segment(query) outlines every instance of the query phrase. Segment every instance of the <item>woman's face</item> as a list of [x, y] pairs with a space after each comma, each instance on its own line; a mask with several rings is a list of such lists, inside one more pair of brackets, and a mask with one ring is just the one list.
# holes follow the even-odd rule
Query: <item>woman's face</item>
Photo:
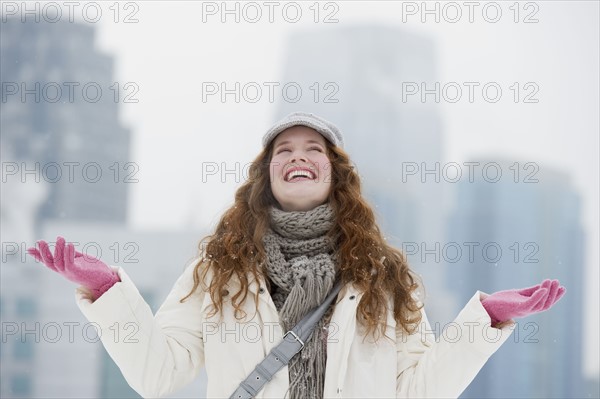
[[311, 128], [299, 125], [286, 129], [275, 138], [272, 158], [270, 164], [270, 182], [272, 191], [276, 199], [284, 211], [308, 211], [324, 203], [327, 199], [331, 185], [331, 165], [327, 156], [326, 139], [320, 134]]

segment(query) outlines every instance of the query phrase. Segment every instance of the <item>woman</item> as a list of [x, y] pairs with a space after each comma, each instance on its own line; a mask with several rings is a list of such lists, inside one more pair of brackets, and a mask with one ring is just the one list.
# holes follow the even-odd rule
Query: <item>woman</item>
[[[312, 309], [322, 303], [338, 277], [344, 285], [302, 350], [257, 393], [256, 398], [405, 397], [459, 397], [487, 360], [511, 334], [515, 318], [546, 310], [566, 292], [554, 279], [524, 290], [508, 290], [489, 295], [477, 291], [454, 321], [460, 332], [455, 338], [435, 341], [421, 303], [417, 299], [418, 280], [401, 252], [386, 243], [375, 221], [373, 211], [361, 195], [360, 180], [343, 149], [343, 135], [331, 122], [312, 114], [295, 112], [278, 121], [263, 137], [263, 149], [252, 165], [249, 179], [236, 192], [234, 205], [223, 214], [214, 233], [201, 241], [198, 258], [187, 267], [154, 317], [123, 268], [109, 267], [99, 260], [84, 256], [59, 236], [53, 257], [45, 241], [38, 241], [40, 249], [30, 248], [29, 253], [57, 272], [78, 283], [77, 303], [87, 319], [100, 325], [102, 342], [130, 385], [143, 397], [165, 396], [193, 380], [204, 366], [208, 376], [207, 397], [228, 397], [293, 326]], [[131, 339], [114, 340], [115, 322], [120, 330], [133, 321], [137, 331]]]

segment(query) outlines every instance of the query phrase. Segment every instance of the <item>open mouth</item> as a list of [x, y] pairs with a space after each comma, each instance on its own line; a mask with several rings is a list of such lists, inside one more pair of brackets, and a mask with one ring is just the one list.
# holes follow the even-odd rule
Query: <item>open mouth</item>
[[299, 168], [294, 168], [289, 170], [284, 177], [285, 182], [295, 182], [305, 180], [316, 180], [316, 174], [309, 169]]

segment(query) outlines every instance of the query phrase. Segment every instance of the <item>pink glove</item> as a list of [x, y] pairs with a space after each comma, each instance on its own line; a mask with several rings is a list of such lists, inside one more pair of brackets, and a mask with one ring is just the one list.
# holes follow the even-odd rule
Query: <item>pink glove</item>
[[517, 317], [523, 317], [535, 313], [547, 310], [563, 296], [566, 291], [565, 287], [559, 285], [558, 280], [545, 279], [542, 283], [532, 287], [521, 289], [516, 289], [501, 291], [492, 294], [481, 301], [482, 304], [490, 316], [493, 326]]
[[65, 242], [64, 238], [59, 236], [55, 247], [54, 256], [52, 256], [47, 243], [42, 240], [38, 241], [39, 251], [35, 248], [28, 248], [27, 252], [37, 260], [43, 263], [52, 270], [62, 275], [69, 280], [79, 284], [91, 291], [93, 302], [117, 282], [121, 281], [117, 273], [104, 263], [95, 258], [81, 253], [75, 250], [73, 244], [69, 243], [65, 249]]

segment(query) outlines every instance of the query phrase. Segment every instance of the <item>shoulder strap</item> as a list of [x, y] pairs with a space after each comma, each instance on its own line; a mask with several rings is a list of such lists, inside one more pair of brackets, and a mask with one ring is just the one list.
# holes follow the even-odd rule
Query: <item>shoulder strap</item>
[[305, 343], [309, 340], [316, 324], [320, 320], [330, 304], [337, 296], [342, 286], [341, 281], [338, 277], [334, 286], [322, 304], [310, 312], [289, 331], [285, 333], [281, 342], [275, 347], [268, 354], [239, 386], [230, 397], [230, 399], [249, 399], [254, 397], [273, 376], [276, 373], [282, 368], [288, 364], [292, 357], [298, 353], [303, 348]]

